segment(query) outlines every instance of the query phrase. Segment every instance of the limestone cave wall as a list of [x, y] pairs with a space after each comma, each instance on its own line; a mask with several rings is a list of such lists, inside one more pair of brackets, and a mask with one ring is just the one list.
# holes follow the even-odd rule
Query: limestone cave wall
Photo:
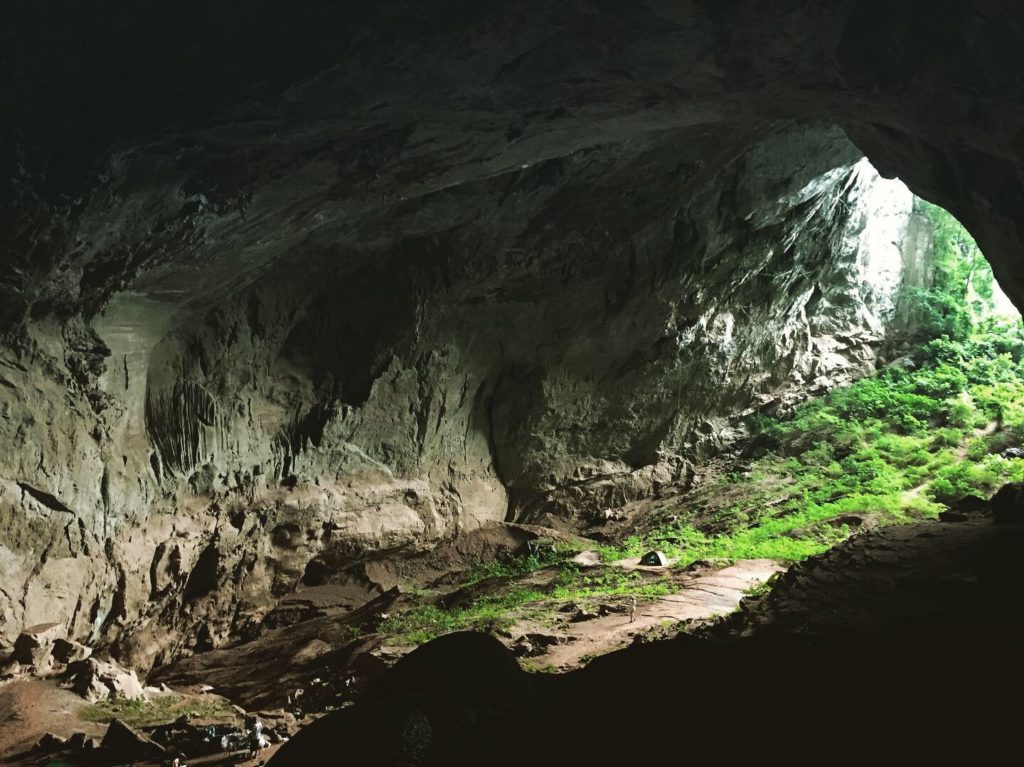
[[621, 146], [543, 163], [468, 187], [442, 191], [394, 215], [447, 224], [442, 231], [412, 235], [388, 216], [374, 236], [299, 245], [243, 283], [203, 285], [217, 297], [186, 311], [152, 293], [124, 290], [92, 317], [28, 322], [19, 344], [4, 349], [3, 440], [16, 448], [5, 455], [1, 488], [5, 632], [45, 620], [67, 621], [76, 636], [113, 644], [121, 654], [143, 664], [247, 634], [282, 596], [312, 579], [348, 578], [360, 561], [415, 552], [480, 525], [507, 519], [584, 527], [604, 509], [687, 480], [693, 464], [735, 441], [754, 411], [774, 412], [872, 369], [916, 257], [911, 193], [899, 182], [882, 180], [837, 127], [814, 123], [760, 126], [723, 146], [716, 135], [687, 134], [687, 161], [680, 162], [679, 135], [668, 132], [622, 154]]

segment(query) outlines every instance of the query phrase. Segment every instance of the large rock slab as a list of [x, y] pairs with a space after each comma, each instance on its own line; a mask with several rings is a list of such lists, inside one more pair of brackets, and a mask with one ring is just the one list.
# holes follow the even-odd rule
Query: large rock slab
[[131, 700], [141, 700], [145, 698], [144, 690], [134, 670], [126, 670], [114, 663], [91, 657], [70, 663], [66, 672], [73, 691], [92, 702], [96, 702], [110, 698], [119, 698]]
[[23, 666], [31, 666], [38, 672], [46, 672], [53, 664], [52, 654], [56, 642], [64, 638], [67, 632], [66, 628], [63, 624], [51, 622], [28, 627], [17, 637], [10, 660]]
[[106, 757], [121, 762], [161, 761], [166, 755], [165, 749], [157, 743], [127, 725], [120, 720], [116, 719], [111, 722], [101, 742], [100, 747]]

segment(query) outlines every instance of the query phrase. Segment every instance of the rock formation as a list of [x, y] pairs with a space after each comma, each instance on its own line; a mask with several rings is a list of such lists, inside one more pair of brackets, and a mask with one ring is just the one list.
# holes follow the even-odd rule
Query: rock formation
[[[83, 330], [104, 352], [76, 414], [34, 387], [46, 363], [61, 368], [38, 339], [17, 360], [26, 370], [10, 373], [12, 443], [48, 412], [39, 455], [16, 453], [4, 497], [26, 532], [6, 546], [22, 562], [8, 571], [27, 588], [6, 606], [12, 626], [42, 611], [92, 640], [131, 633], [127, 650], [178, 652], [166, 625], [190, 625], [195, 649], [244, 632], [299, 581], [311, 585], [365, 556], [421, 548], [481, 524], [505, 519], [580, 520], [687, 476], [689, 461], [711, 454], [742, 432], [742, 415], [797, 400], [870, 370], [903, 288], [912, 195], [900, 183], [881, 181], [839, 131], [819, 124], [784, 127], [737, 156], [725, 155], [707, 182], [680, 187], [680, 168], [664, 171], [666, 150], [659, 141], [624, 163], [595, 151], [584, 180], [565, 187], [522, 174], [524, 203], [535, 215], [508, 221], [496, 209], [429, 245], [407, 266], [383, 252], [384, 265], [299, 264], [291, 259], [194, 321], [149, 339], [138, 296], [119, 296]], [[599, 176], [613, 176], [644, 225], [606, 230], [616, 216], [589, 217], [609, 193]], [[484, 260], [481, 243], [501, 228], [510, 243], [495, 265]], [[792, 171], [809, 146], [820, 161]], [[550, 206], [565, 206], [565, 218], [552, 230]], [[495, 190], [485, 184], [480, 198], [494, 202]]]
[[975, 234], [1009, 295], [1023, 299], [1020, 139], [1019, 25], [988, 3], [844, 2], [542, 3], [308, 3], [300, 10], [240, 1], [188, 7], [111, 1], [53, 20], [45, 2], [12, 17], [0, 83], [2, 184], [0, 198], [0, 640], [11, 643], [24, 626], [51, 621], [142, 666], [246, 634], [296, 585], [343, 579], [370, 595], [377, 586], [352, 566], [369, 558], [406, 553], [503, 519], [582, 525], [603, 509], [687, 478], [691, 464], [732, 441], [754, 411], [781, 407], [870, 369], [888, 328], [900, 321], [900, 288], [920, 277], [921, 240], [904, 187], [877, 178], [861, 157], [957, 214]]

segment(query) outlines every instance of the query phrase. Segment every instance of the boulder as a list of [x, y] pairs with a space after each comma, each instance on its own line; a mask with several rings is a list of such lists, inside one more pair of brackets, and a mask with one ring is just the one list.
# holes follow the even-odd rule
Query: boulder
[[601, 558], [599, 552], [588, 550], [580, 553], [573, 557], [571, 561], [581, 567], [593, 567], [601, 564]]
[[537, 633], [528, 633], [519, 637], [514, 644], [512, 649], [514, 654], [518, 657], [532, 657], [543, 655], [549, 647], [560, 644], [564, 640], [556, 636]]
[[89, 736], [83, 732], [76, 732], [68, 739], [66, 744], [68, 748], [80, 751], [90, 751], [100, 748], [100, 740], [94, 737]]
[[640, 559], [639, 564], [643, 566], [656, 567], [664, 567], [668, 565], [668, 559], [664, 553], [660, 551], [651, 551], [647, 553]]
[[948, 523], [962, 522], [966, 521], [973, 515], [982, 515], [991, 511], [990, 502], [974, 495], [968, 495], [946, 505], [947, 509], [939, 514], [939, 520]]
[[990, 511], [990, 502], [976, 495], [968, 495], [959, 499], [948, 505], [950, 509], [969, 514], [974, 513], [986, 513]]
[[79, 750], [84, 750], [89, 739], [86, 733], [82, 732], [75, 732], [67, 741], [67, 746], [72, 749]]
[[1024, 448], [1018, 447], [1010, 447], [1005, 449], [1000, 453], [1001, 457], [1008, 459], [1019, 459], [1024, 458]]
[[386, 670], [387, 664], [378, 657], [370, 652], [362, 652], [354, 655], [349, 662], [350, 671], [355, 675], [361, 677], [372, 677], [381, 673]]
[[294, 714], [283, 709], [276, 709], [269, 711], [262, 711], [258, 712], [258, 716], [266, 723], [266, 728], [274, 735], [283, 740], [293, 736], [299, 729], [299, 724]]
[[89, 658], [69, 664], [67, 671], [72, 690], [91, 702], [101, 701], [112, 697], [133, 700], [144, 699], [145, 695], [143, 688], [134, 671], [125, 670], [113, 663], [93, 658]]
[[908, 371], [913, 371], [917, 369], [918, 365], [911, 356], [902, 356], [889, 363], [888, 367], [902, 369]]
[[108, 758], [116, 762], [151, 761], [160, 761], [167, 755], [164, 748], [149, 738], [133, 729], [121, 721], [116, 719], [111, 722], [101, 743], [101, 747]]
[[60, 664], [64, 665], [88, 658], [92, 653], [92, 649], [75, 641], [61, 638], [53, 642], [52, 655], [53, 659]]
[[67, 746], [67, 742], [62, 738], [52, 733], [45, 733], [33, 749], [37, 752], [48, 753], [60, 750]]
[[993, 521], [997, 524], [1015, 524], [1024, 523], [1024, 483], [1010, 483], [1003, 486], [992, 498], [989, 503], [993, 513]]
[[47, 671], [52, 665], [51, 655], [55, 641], [66, 636], [66, 629], [62, 623], [45, 623], [26, 628], [17, 638], [10, 659], [24, 666], [32, 666], [38, 671]]

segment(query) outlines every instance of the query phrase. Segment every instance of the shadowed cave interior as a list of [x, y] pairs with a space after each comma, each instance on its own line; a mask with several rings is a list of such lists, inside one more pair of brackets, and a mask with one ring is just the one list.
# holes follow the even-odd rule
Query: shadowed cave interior
[[0, 743], [3, 763], [34, 765], [204, 764], [559, 764], [647, 758], [910, 758], [1001, 753], [1015, 732], [1007, 694], [1018, 686], [1017, 565], [1024, 525], [1024, 215], [1024, 15], [1010, 3], [963, 0], [461, 2], [97, 2], [78, 8], [47, 0], [13, 6], [0, 37]]

